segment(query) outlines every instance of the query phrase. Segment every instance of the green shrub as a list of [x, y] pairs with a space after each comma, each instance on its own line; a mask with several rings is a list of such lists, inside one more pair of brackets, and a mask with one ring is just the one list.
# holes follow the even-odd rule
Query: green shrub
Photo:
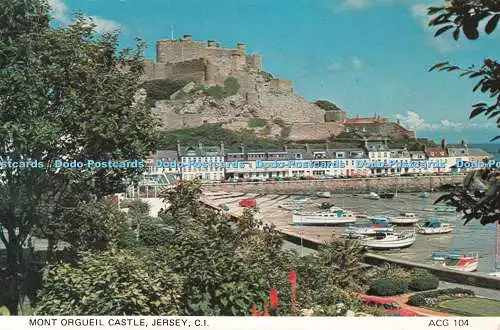
[[249, 127], [253, 128], [260, 127], [265, 127], [267, 123], [268, 122], [264, 119], [260, 118], [250, 118], [248, 122]]
[[262, 73], [260, 73], [262, 77], [263, 77], [266, 82], [268, 82], [274, 78], [274, 77], [271, 73], [263, 71], [260, 72]]
[[208, 96], [214, 97], [213, 98], [218, 100], [222, 99], [226, 96], [225, 91], [223, 87], [219, 85], [214, 86], [207, 88], [205, 91]]
[[291, 132], [291, 128], [288, 126], [286, 126], [281, 128], [281, 133], [280, 131], [281, 138], [287, 138], [289, 137]]
[[240, 87], [240, 85], [237, 79], [233, 77], [228, 77], [224, 82], [225, 95], [228, 96], [235, 95], [238, 91]]
[[439, 284], [439, 279], [435, 276], [424, 269], [414, 269], [411, 274], [411, 280], [409, 284], [409, 289], [416, 291], [421, 291], [432, 290], [438, 288]]
[[313, 103], [315, 104], [324, 110], [328, 111], [335, 110], [340, 110], [337, 105], [329, 101], [323, 100], [318, 100]]
[[402, 282], [409, 284], [411, 280], [412, 276], [412, 273], [407, 269], [402, 267], [394, 266], [390, 264], [385, 264], [384, 266], [379, 269], [378, 270], [376, 274], [376, 279], [385, 278], [393, 279]]
[[146, 103], [150, 106], [154, 107], [156, 101], [169, 99], [172, 94], [186, 85], [188, 83], [185, 81], [174, 81], [167, 79], [158, 79], [144, 82], [141, 87], [145, 89], [147, 93]]
[[167, 245], [169, 241], [171, 236], [171, 232], [161, 223], [156, 222], [154, 218], [145, 218], [141, 223], [139, 229], [139, 238], [141, 243], [147, 246], [163, 246]]
[[413, 306], [425, 306], [426, 304], [426, 300], [424, 295], [422, 294], [417, 294], [410, 296], [410, 297], [407, 303], [407, 304]]
[[383, 278], [374, 282], [371, 286], [369, 290], [369, 294], [379, 296], [392, 296], [402, 294], [408, 291], [408, 287], [407, 283], [397, 279]]

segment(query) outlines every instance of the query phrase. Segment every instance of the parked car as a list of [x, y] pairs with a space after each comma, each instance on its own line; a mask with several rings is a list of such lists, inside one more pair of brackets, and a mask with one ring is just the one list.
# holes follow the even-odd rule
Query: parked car
[[240, 201], [239, 204], [242, 207], [255, 207], [256, 205], [256, 200], [254, 199], [244, 199]]
[[384, 298], [373, 296], [361, 296], [360, 298], [363, 304], [367, 306], [372, 307], [381, 308], [384, 312], [394, 314], [398, 314], [401, 316], [419, 316], [419, 314], [411, 310], [402, 308], [400, 306], [397, 302], [392, 299], [388, 298]]

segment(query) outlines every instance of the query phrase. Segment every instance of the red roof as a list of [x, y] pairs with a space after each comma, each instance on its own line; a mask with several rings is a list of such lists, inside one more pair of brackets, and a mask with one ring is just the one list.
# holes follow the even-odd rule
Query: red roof
[[428, 147], [425, 152], [428, 157], [437, 157], [442, 156], [440, 157], [446, 156], [446, 151], [442, 149], [439, 147]]

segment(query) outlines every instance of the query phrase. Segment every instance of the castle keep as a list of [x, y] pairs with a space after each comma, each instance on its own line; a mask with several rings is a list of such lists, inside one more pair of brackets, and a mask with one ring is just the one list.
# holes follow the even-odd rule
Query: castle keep
[[254, 54], [246, 54], [244, 43], [238, 43], [235, 49], [225, 48], [221, 48], [218, 42], [211, 40], [205, 42], [197, 41], [193, 41], [191, 35], [185, 35], [182, 40], [159, 40], [156, 44], [156, 62], [147, 59], [145, 66], [145, 79], [150, 80], [156, 79], [189, 80], [211, 86], [218, 84], [223, 84], [225, 79], [231, 76], [238, 76], [238, 73], [259, 73], [261, 70], [261, 56]]

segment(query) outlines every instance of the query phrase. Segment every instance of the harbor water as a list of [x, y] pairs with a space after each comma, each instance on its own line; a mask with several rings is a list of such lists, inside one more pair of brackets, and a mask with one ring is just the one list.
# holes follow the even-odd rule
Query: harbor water
[[[336, 206], [350, 210], [363, 212], [371, 216], [380, 215], [395, 216], [402, 212], [413, 212], [419, 219], [419, 225], [431, 218], [438, 219], [455, 227], [451, 233], [446, 234], [426, 235], [418, 234], [415, 243], [409, 248], [398, 250], [391, 250], [376, 252], [384, 255], [388, 255], [407, 260], [429, 264], [434, 262], [430, 259], [432, 252], [451, 251], [463, 253], [476, 252], [480, 255], [479, 273], [489, 273], [495, 271], [496, 241], [496, 228], [494, 224], [482, 226], [478, 220], [472, 220], [466, 226], [460, 215], [453, 213], [439, 213], [424, 210], [444, 204], [434, 205], [432, 203], [444, 193], [439, 193], [430, 193], [428, 198], [421, 198], [419, 194], [398, 194], [392, 199], [369, 200], [360, 195], [336, 195], [332, 197]], [[396, 231], [412, 230], [412, 227], [396, 227]], [[362, 223], [367, 221], [357, 221]]]

